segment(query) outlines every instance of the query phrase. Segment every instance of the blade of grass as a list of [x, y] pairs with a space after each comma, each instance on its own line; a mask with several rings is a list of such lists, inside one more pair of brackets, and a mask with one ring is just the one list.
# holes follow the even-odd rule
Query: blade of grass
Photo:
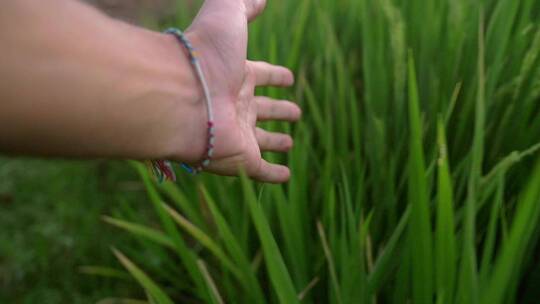
[[299, 302], [300, 301], [302, 301], [309, 292], [310, 291], [315, 287], [320, 280], [319, 277], [314, 277], [308, 284], [298, 295]]
[[201, 225], [203, 222], [201, 215], [198, 211], [190, 202], [186, 196], [180, 190], [174, 183], [166, 182], [161, 185], [161, 188], [180, 209], [185, 215], [186, 213], [187, 218], [197, 225]]
[[172, 304], [174, 303], [164, 291], [151, 279], [146, 274], [124, 255], [121, 252], [114, 248], [111, 248], [114, 254], [121, 263], [131, 274], [148, 293], [156, 300], [157, 304]]
[[447, 151], [445, 134], [443, 121], [439, 119], [438, 126], [438, 144], [440, 149], [438, 164], [438, 193], [437, 214], [436, 237], [435, 249], [436, 251], [436, 268], [437, 298], [442, 303], [453, 303], [453, 297], [456, 273], [456, 243], [453, 204], [452, 186]]
[[482, 281], [486, 281], [493, 265], [493, 260], [494, 251], [495, 247], [496, 237], [497, 220], [501, 209], [503, 205], [504, 195], [505, 182], [505, 178], [506, 172], [503, 171], [498, 174], [497, 183], [497, 188], [493, 205], [492, 203], [490, 214], [488, 226], [483, 249], [482, 256], [480, 271], [480, 276]]
[[379, 255], [374, 264], [373, 270], [370, 274], [368, 280], [370, 293], [374, 294], [378, 290], [382, 287], [385, 277], [389, 276], [392, 264], [397, 264], [398, 261], [396, 251], [398, 243], [401, 239], [406, 227], [408, 226], [409, 222], [411, 207], [408, 205], [385, 247]]
[[341, 289], [338, 280], [333, 258], [326, 237], [322, 224], [319, 220], [317, 223], [317, 228], [324, 252], [327, 262], [330, 275], [333, 288], [336, 295], [337, 303], [343, 303], [341, 295]]
[[290, 41], [293, 43], [288, 56], [287, 61], [287, 66], [291, 68], [296, 68], [299, 64], [300, 53], [302, 45], [302, 41], [301, 37], [305, 34], [305, 28], [307, 24], [308, 19], [312, 0], [301, 1], [301, 6], [298, 10], [297, 18], [295, 18], [296, 25], [292, 27], [293, 31], [293, 34]]
[[477, 303], [479, 294], [478, 287], [476, 251], [475, 242], [476, 208], [478, 197], [477, 189], [481, 181], [484, 149], [485, 125], [485, 101], [486, 95], [484, 33], [484, 15], [481, 11], [478, 24], [478, 58], [477, 73], [478, 77], [477, 96], [475, 106], [475, 118], [473, 144], [471, 150], [472, 158], [467, 189], [467, 195], [465, 207], [465, 215], [463, 243], [463, 253], [460, 274], [458, 296], [458, 301], [465, 303]]
[[127, 231], [138, 237], [150, 240], [156, 243], [164, 246], [170, 248], [174, 248], [174, 244], [172, 240], [166, 235], [160, 231], [141, 225], [132, 223], [118, 219], [106, 216], [103, 216], [102, 219], [107, 223]]
[[237, 239], [223, 216], [217, 207], [217, 206], [205, 187], [202, 187], [202, 192], [220, 234], [222, 236], [224, 245], [232, 258], [244, 274], [247, 279], [241, 284], [246, 284], [245, 288], [248, 293], [252, 294], [253, 300], [259, 303], [265, 303], [263, 292], [252, 269], [250, 261], [242, 249]]
[[218, 304], [224, 304], [224, 302], [215, 283], [210, 274], [203, 260], [199, 259], [198, 258], [197, 263], [197, 264], [200, 270], [204, 277], [209, 289], [210, 289], [214, 299]]
[[220, 246], [205, 233], [182, 216], [175, 210], [166, 204], [164, 202], [163, 204], [164, 209], [169, 213], [171, 217], [174, 221], [194, 238], [210, 251], [220, 262], [223, 266], [241, 281], [244, 279], [243, 275], [229, 258], [223, 251]]
[[162, 205], [162, 200], [151, 179], [147, 172], [146, 167], [139, 162], [132, 161], [131, 164], [135, 167], [142, 179], [147, 191], [148, 196], [166, 232], [174, 243], [175, 247], [174, 252], [179, 256], [196, 286], [197, 295], [202, 299], [206, 299], [210, 296], [206, 288], [201, 274], [196, 264], [196, 259], [195, 255], [187, 246], [184, 240], [175, 226], [173, 221]]
[[284, 262], [278, 246], [273, 236], [270, 228], [261, 207], [258, 203], [255, 193], [245, 174], [241, 174], [241, 181], [245, 200], [248, 205], [250, 211], [251, 217], [262, 245], [265, 261], [272, 285], [281, 303], [293, 304], [298, 302], [297, 294], [286, 266]]
[[533, 174], [526, 188], [523, 192], [518, 202], [517, 208], [509, 235], [495, 264], [492, 275], [482, 295], [480, 303], [485, 304], [496, 304], [504, 302], [505, 291], [510, 282], [516, 279], [517, 271], [520, 266], [520, 262], [528, 245], [532, 238], [537, 238], [533, 233], [540, 217], [540, 189], [538, 186], [540, 183], [540, 161], [538, 161], [533, 172]]
[[412, 270], [413, 302], [418, 304], [425, 303], [432, 303], [433, 299], [433, 271], [432, 240], [429, 205], [422, 139], [422, 128], [420, 114], [418, 91], [414, 62], [411, 51], [409, 54], [409, 107], [410, 139], [409, 172], [409, 197], [409, 202], [412, 206], [411, 210], [410, 227], [409, 231], [411, 244], [410, 243], [411, 266]]

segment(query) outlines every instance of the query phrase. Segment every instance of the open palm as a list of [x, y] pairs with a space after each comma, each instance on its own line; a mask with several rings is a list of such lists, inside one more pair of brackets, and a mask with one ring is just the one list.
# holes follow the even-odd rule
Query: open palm
[[268, 97], [254, 96], [255, 86], [290, 86], [294, 82], [292, 73], [288, 69], [263, 62], [247, 61], [247, 23], [261, 13], [265, 5], [265, 0], [206, 0], [198, 15], [186, 33], [199, 53], [203, 70], [209, 84], [214, 104], [214, 119], [216, 140], [214, 155], [207, 171], [225, 175], [237, 174], [239, 169], [243, 168], [249, 176], [258, 180], [277, 183], [288, 181], [290, 173], [286, 166], [271, 164], [261, 158], [261, 151], [287, 152], [292, 146], [293, 142], [289, 135], [265, 131], [256, 126], [257, 121], [266, 120], [281, 120], [294, 121], [299, 119], [301, 112], [298, 106], [292, 102], [272, 100]]

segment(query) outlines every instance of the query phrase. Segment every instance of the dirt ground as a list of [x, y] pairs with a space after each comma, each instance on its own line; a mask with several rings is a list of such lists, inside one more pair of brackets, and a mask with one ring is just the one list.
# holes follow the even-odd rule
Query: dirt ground
[[160, 18], [168, 16], [174, 12], [175, 0], [82, 0], [95, 6], [116, 18], [122, 19], [132, 23], [139, 23], [143, 17]]

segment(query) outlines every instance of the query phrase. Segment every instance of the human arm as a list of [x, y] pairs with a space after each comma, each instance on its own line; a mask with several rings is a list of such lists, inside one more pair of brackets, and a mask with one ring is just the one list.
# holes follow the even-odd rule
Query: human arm
[[[169, 159], [193, 163], [199, 162], [204, 153], [206, 142], [206, 118], [201, 89], [183, 49], [172, 36], [156, 33], [109, 18], [92, 8], [77, 1], [63, 0], [40, 1], [34, 0], [18, 0], [5, 3], [0, 14], [0, 119], [0, 150], [10, 153], [53, 156], [106, 157], [145, 159]], [[293, 145], [289, 135], [269, 133], [255, 127], [258, 119], [296, 120], [301, 115], [298, 107], [287, 101], [277, 102], [253, 96], [255, 85], [291, 85], [293, 81], [291, 71], [263, 63], [246, 61], [247, 33], [247, 21], [261, 12], [265, 2], [245, 0], [208, 0], [186, 34], [201, 54], [201, 61], [210, 86], [216, 109], [216, 152], [208, 171], [226, 175], [236, 174], [239, 168], [244, 168], [250, 176], [263, 181], [280, 182], [287, 180], [290, 173], [286, 167], [266, 163], [260, 156], [260, 150], [286, 151]]]
[[198, 145], [203, 146], [204, 134], [200, 122], [203, 112], [197, 82], [182, 49], [173, 38], [124, 23], [108, 17], [89, 6], [77, 1], [65, 0], [37, 1], [18, 0], [4, 3], [0, 15], [0, 137], [0, 147], [4, 152], [51, 156], [152, 158], [175, 157], [187, 160], [196, 160], [199, 151], [174, 141], [181, 138], [187, 142], [200, 141]]

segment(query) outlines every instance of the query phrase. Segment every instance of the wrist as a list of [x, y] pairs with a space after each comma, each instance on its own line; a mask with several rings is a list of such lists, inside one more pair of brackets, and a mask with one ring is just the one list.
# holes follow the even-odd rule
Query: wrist
[[202, 89], [193, 67], [189, 60], [189, 55], [184, 46], [179, 43], [173, 35], [165, 34], [158, 34], [163, 48], [163, 59], [167, 64], [168, 72], [166, 78], [171, 88], [170, 105], [166, 106], [172, 110], [166, 112], [163, 121], [166, 126], [163, 130], [165, 131], [163, 152], [158, 158], [174, 160], [189, 163], [195, 163], [200, 162], [205, 153], [207, 142], [207, 116], [205, 103]]

